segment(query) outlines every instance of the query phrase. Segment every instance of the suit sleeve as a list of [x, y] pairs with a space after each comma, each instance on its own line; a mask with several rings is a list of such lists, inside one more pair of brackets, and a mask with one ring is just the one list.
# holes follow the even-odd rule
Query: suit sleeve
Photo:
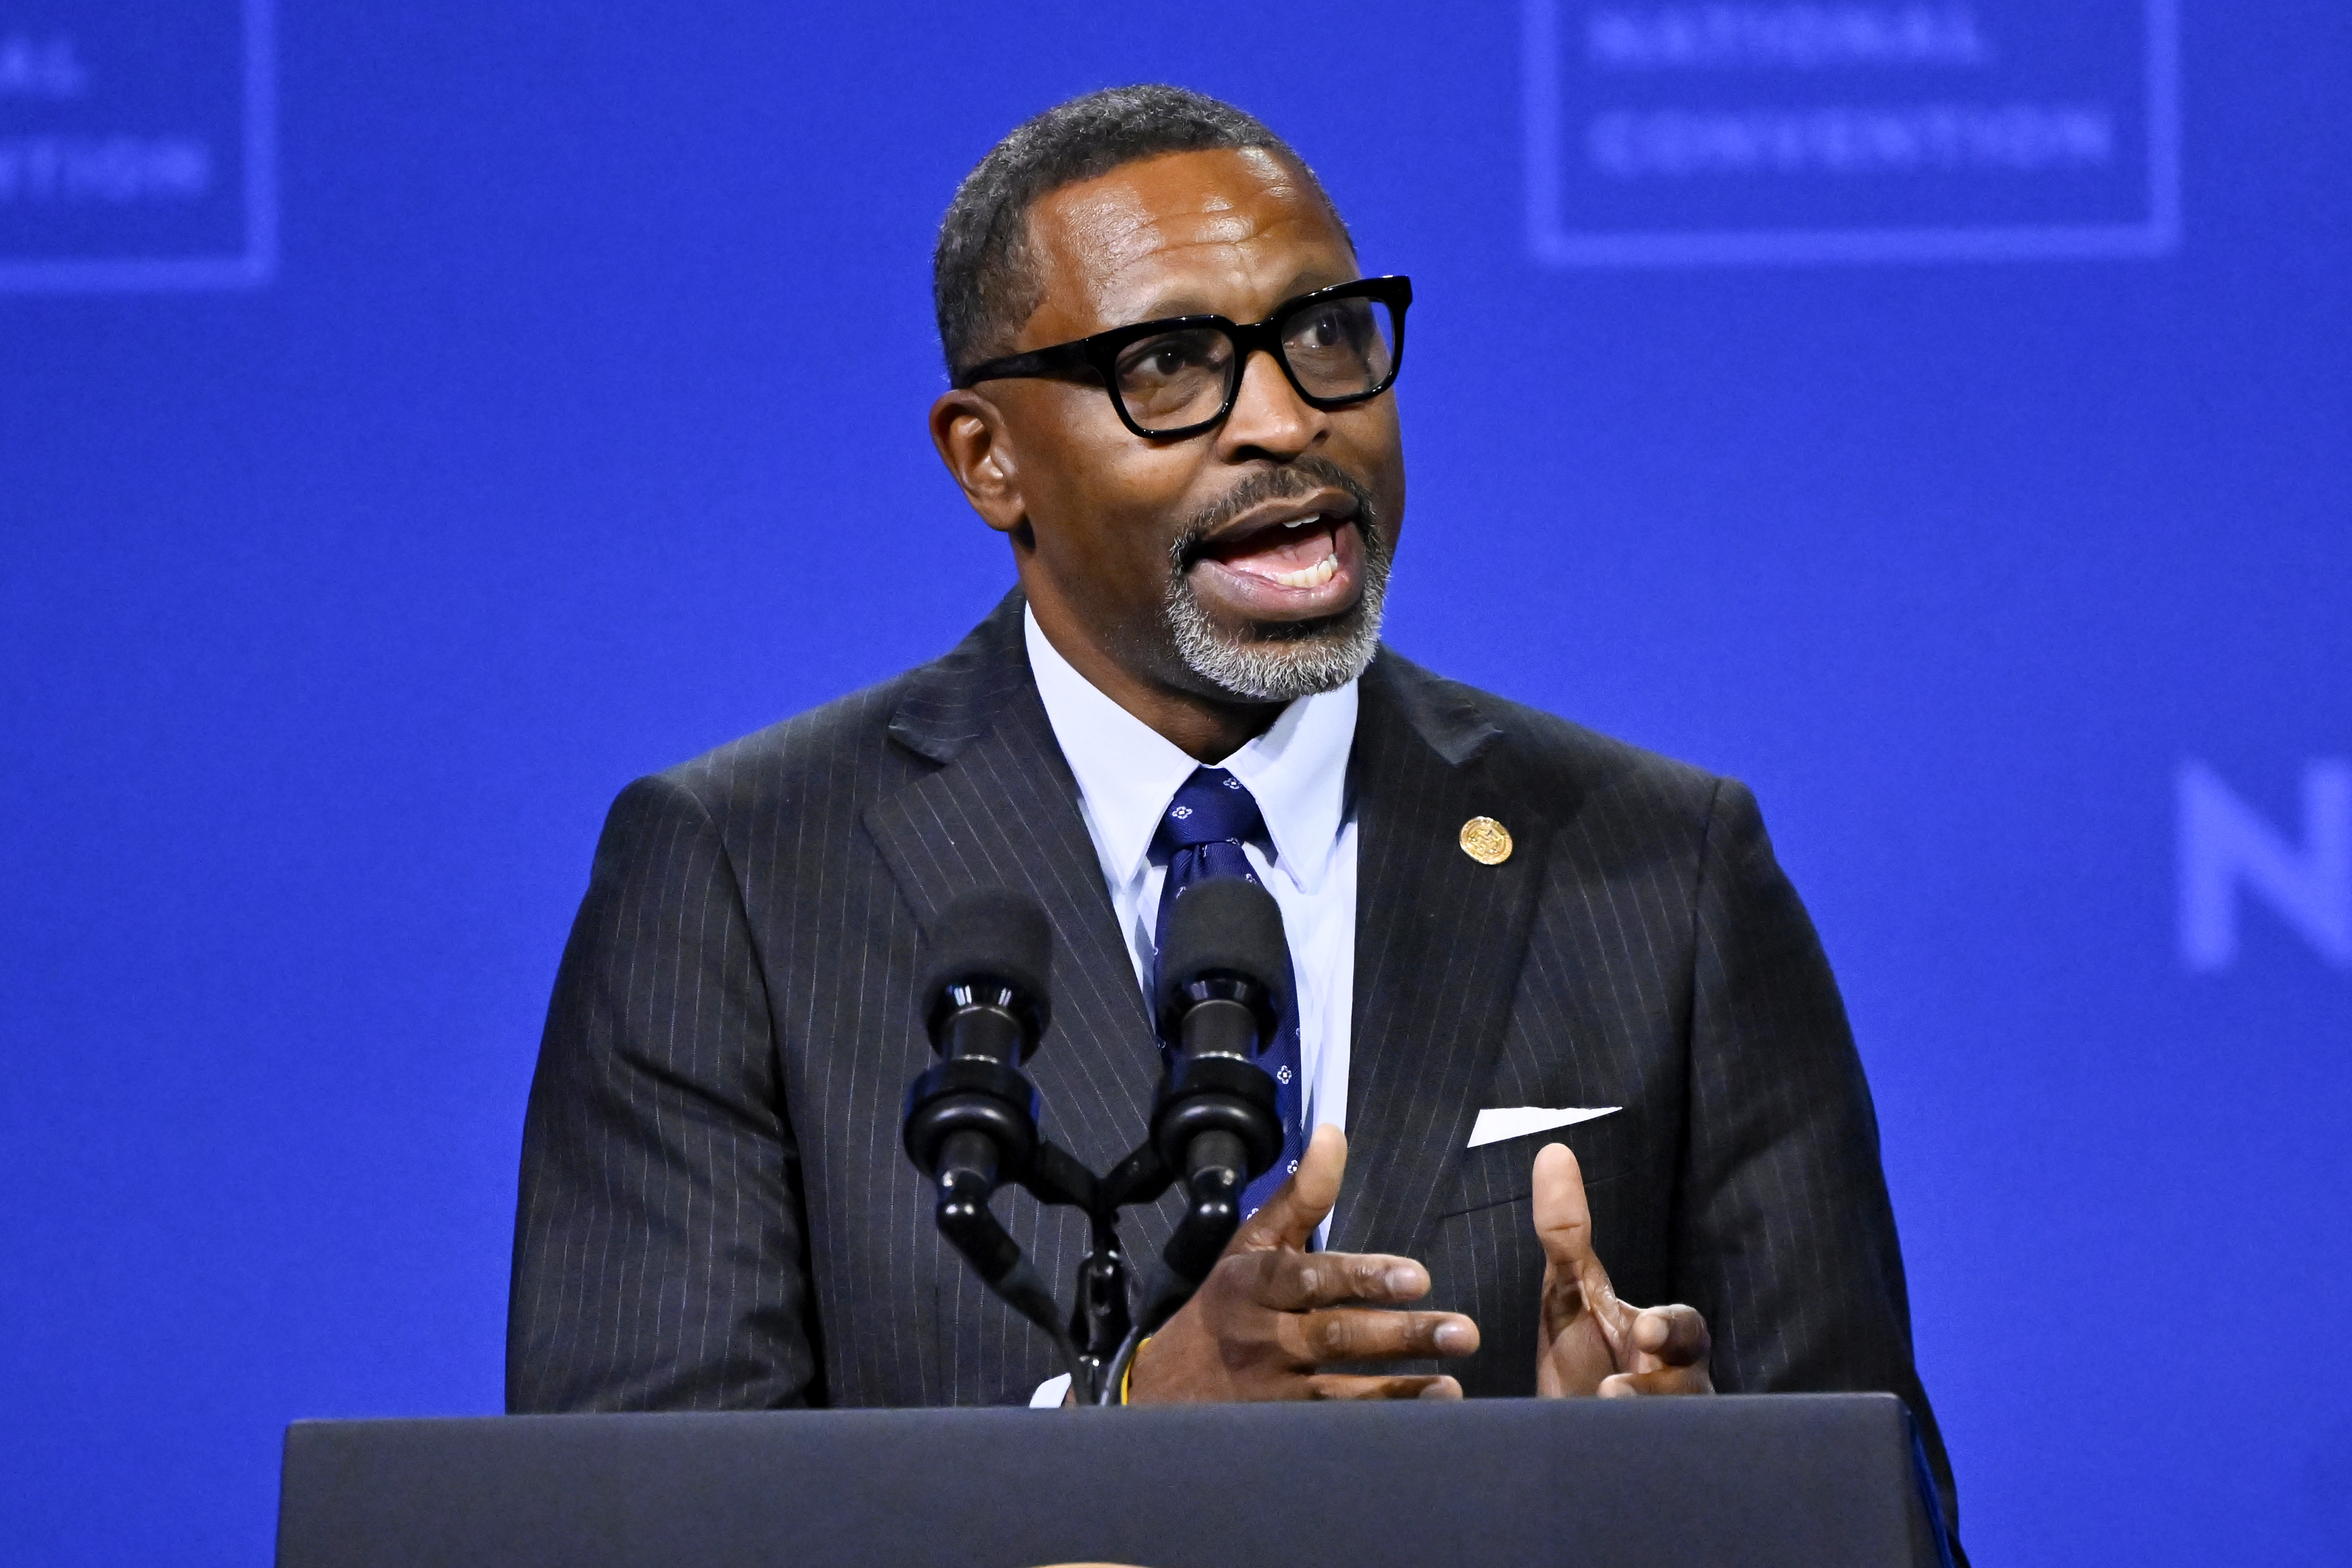
[[507, 1407], [522, 1412], [775, 1407], [818, 1400], [797, 1157], [782, 1099], [765, 985], [732, 869], [716, 828], [689, 790], [663, 779], [633, 784], [613, 807], [597, 851], [590, 886], [566, 947], [549, 1012], [525, 1123], [508, 1341]]
[[1839, 992], [1812, 924], [1775, 859], [1752, 793], [1727, 780], [1713, 800], [1699, 876], [1691, 1035], [1690, 1125], [1674, 1248], [1676, 1294], [1705, 1312], [1714, 1338], [1714, 1380], [1724, 1393], [1885, 1390], [1900, 1396], [1915, 1414], [1954, 1536], [1958, 1511], [1949, 1464], [1913, 1361], [1906, 1284], [1881, 1166], [1874, 1113]]

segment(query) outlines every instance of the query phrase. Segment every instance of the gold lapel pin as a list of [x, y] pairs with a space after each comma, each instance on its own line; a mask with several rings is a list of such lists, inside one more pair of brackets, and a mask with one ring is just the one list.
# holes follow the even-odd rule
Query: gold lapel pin
[[1513, 849], [1513, 841], [1508, 831], [1500, 822], [1490, 817], [1478, 816], [1466, 821], [1460, 831], [1459, 844], [1463, 852], [1475, 862], [1489, 866], [1500, 864], [1509, 857]]

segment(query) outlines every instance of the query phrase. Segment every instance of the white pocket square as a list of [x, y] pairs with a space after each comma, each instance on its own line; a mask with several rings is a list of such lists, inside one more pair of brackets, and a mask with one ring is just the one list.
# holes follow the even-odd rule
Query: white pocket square
[[1563, 1127], [1605, 1116], [1622, 1109], [1619, 1106], [1559, 1108], [1528, 1107], [1491, 1108], [1479, 1111], [1466, 1145], [1473, 1147]]

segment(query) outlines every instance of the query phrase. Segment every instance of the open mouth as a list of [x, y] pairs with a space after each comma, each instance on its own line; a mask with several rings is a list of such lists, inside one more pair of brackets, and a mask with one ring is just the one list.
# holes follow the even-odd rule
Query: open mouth
[[1318, 511], [1248, 526], [1203, 542], [1198, 549], [1198, 559], [1212, 562], [1256, 587], [1310, 594], [1340, 576], [1347, 564], [1342, 556], [1352, 545], [1352, 517]]
[[1336, 688], [1360, 674], [1377, 648], [1388, 566], [1387, 533], [1369, 495], [1332, 465], [1319, 486], [1286, 485], [1270, 497], [1271, 482], [1244, 488], [1179, 539], [1171, 560], [1178, 573], [1170, 583], [1165, 608], [1186, 666], [1220, 690], [1255, 699], [1282, 701]]

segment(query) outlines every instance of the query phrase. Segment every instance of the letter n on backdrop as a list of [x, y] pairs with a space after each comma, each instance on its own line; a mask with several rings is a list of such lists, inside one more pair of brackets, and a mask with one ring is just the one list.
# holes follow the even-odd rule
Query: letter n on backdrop
[[2179, 935], [2183, 963], [2193, 972], [2219, 972], [2233, 965], [2239, 954], [2241, 892], [2257, 896], [2328, 964], [2352, 969], [2352, 762], [2316, 758], [2303, 769], [2301, 842], [2294, 841], [2241, 798], [2210, 767], [2191, 758], [2176, 774], [2179, 861]]

